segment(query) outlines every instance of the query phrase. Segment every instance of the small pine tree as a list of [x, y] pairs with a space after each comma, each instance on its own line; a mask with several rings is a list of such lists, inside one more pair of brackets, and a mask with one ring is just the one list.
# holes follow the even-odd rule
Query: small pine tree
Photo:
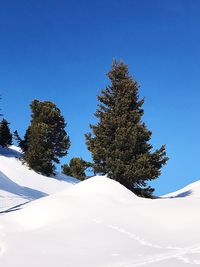
[[64, 164], [62, 167], [62, 171], [65, 175], [69, 175], [70, 176], [75, 177], [81, 180], [85, 180], [87, 177], [85, 172], [88, 168], [92, 167], [92, 164], [88, 162], [87, 162], [81, 158], [76, 158], [76, 157], [71, 159], [69, 165], [68, 164]]
[[86, 142], [89, 150], [92, 154], [94, 165], [94, 169], [97, 173], [106, 174], [111, 178], [119, 182], [137, 194], [143, 196], [151, 196], [154, 189], [147, 185], [147, 181], [155, 179], [159, 176], [161, 167], [166, 164], [168, 158], [166, 157], [165, 146], [163, 146], [159, 149], [152, 152], [152, 146], [149, 142], [152, 134], [141, 120], [144, 112], [142, 108], [145, 99], [139, 100], [138, 91], [139, 86], [129, 74], [127, 65], [122, 62], [118, 63], [114, 61], [112, 68], [108, 75], [111, 85], [106, 88], [98, 98], [100, 103], [95, 115], [98, 120], [98, 125], [90, 125], [93, 133], [86, 134]]
[[[2, 109], [0, 107], [0, 117], [4, 115], [1, 113], [1, 111]], [[0, 94], [0, 99], [1, 101], [2, 97]]]
[[27, 129], [23, 139], [20, 137], [17, 130], [14, 133], [14, 137], [17, 142], [19, 147], [20, 147], [23, 152], [26, 152], [28, 149], [30, 141], [30, 127], [29, 125], [28, 129]]
[[59, 110], [53, 102], [47, 101], [42, 102], [35, 99], [31, 104], [32, 116], [31, 124], [28, 129], [24, 140], [26, 140], [25, 145], [24, 154], [24, 158], [30, 167], [36, 171], [46, 175], [50, 175], [54, 173], [55, 167], [55, 163], [59, 163], [59, 158], [64, 156], [67, 154], [70, 144], [69, 136], [67, 134], [65, 130], [66, 124], [64, 118]]
[[62, 173], [68, 176], [73, 176], [69, 165], [68, 164], [64, 164], [63, 166], [62, 164]]
[[3, 119], [0, 124], [0, 146], [4, 147], [8, 147], [8, 146], [12, 145], [12, 135], [9, 128], [9, 124], [6, 119]]

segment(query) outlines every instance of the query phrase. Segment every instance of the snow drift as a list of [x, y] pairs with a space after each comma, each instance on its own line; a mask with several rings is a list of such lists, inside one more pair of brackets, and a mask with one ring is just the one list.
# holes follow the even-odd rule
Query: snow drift
[[[58, 193], [35, 200], [24, 205], [19, 210], [0, 214], [0, 266], [7, 267], [42, 267], [46, 266], [51, 267], [57, 266], [62, 267], [129, 267], [138, 266], [167, 267], [192, 266], [200, 264], [200, 233], [199, 229], [200, 221], [199, 209], [200, 201], [199, 182], [193, 184], [182, 190], [159, 199], [151, 200], [137, 197], [124, 187], [118, 183], [105, 177], [98, 176], [74, 185]], [[29, 169], [26, 175], [31, 175]], [[42, 191], [41, 186], [36, 188]]]
[[21, 156], [20, 150], [17, 147], [13, 146], [11, 148], [7, 149], [0, 148], [0, 212], [9, 209], [13, 207], [48, 195], [54, 193], [58, 192], [78, 182], [78, 180], [71, 177], [66, 176], [62, 174], [57, 174], [55, 178], [50, 178], [39, 174], [30, 169], [20, 160]]

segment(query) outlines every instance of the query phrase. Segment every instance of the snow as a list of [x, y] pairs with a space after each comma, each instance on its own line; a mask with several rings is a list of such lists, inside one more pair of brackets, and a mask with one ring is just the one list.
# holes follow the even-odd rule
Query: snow
[[0, 212], [30, 201], [46, 196], [50, 194], [59, 192], [65, 188], [67, 188], [73, 184], [78, 182], [78, 180], [71, 177], [66, 176], [63, 174], [58, 174], [54, 177], [50, 178], [39, 174], [30, 169], [22, 162], [21, 157], [22, 155], [19, 148], [12, 146], [8, 149], [0, 148]]
[[[16, 211], [0, 213], [0, 266], [7, 267], [42, 267], [46, 266], [51, 267], [131, 267], [135, 266], [166, 267], [192, 266], [200, 265], [200, 215], [199, 211], [200, 201], [200, 182], [194, 183], [181, 190], [154, 200], [140, 198], [136, 196], [120, 184], [103, 176], [93, 177], [83, 182], [71, 184], [66, 181], [56, 181], [52, 178], [38, 176], [14, 157], [0, 156], [0, 169], [6, 177], [2, 176], [0, 187], [3, 193], [8, 186], [12, 195], [17, 193], [20, 198], [27, 191], [25, 187], [39, 191], [49, 195], [41, 198], [38, 193], [30, 192], [31, 197], [36, 199], [21, 206]], [[56, 184], [54, 193], [52, 181], [60, 185], [59, 189]], [[10, 184], [11, 177], [14, 184]], [[2, 161], [8, 165], [4, 166]], [[28, 196], [24, 197], [29, 200]]]
[[170, 193], [162, 197], [180, 198], [183, 197], [190, 197], [194, 198], [195, 197], [199, 198], [200, 196], [200, 181], [197, 181], [195, 182], [191, 184], [190, 184], [182, 189], [179, 190], [175, 192]]

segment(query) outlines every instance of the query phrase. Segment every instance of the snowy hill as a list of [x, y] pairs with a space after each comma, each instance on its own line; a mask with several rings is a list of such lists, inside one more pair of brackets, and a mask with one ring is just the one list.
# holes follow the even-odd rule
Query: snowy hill
[[[57, 193], [30, 202], [22, 206], [19, 210], [0, 214], [0, 266], [7, 267], [42, 267], [46, 266], [51, 267], [131, 267], [135, 266], [166, 267], [192, 266], [200, 264], [200, 216], [199, 212], [200, 200], [199, 181], [179, 191], [159, 199], [152, 200], [139, 198], [117, 182], [104, 177], [93, 177]], [[45, 189], [46, 185], [37, 182], [34, 190], [48, 194], [53, 190], [53, 186]], [[34, 181], [30, 181], [25, 186], [33, 189]], [[13, 191], [18, 192], [19, 188], [13, 185]], [[8, 171], [4, 169], [5, 175], [10, 178]], [[28, 169], [26, 175], [34, 175]], [[21, 166], [23, 174], [25, 166]], [[14, 163], [19, 164], [13, 157]], [[26, 178], [33, 180], [31, 176]], [[66, 183], [62, 181], [61, 186]]]
[[200, 198], [200, 181], [199, 181], [192, 183], [185, 187], [175, 192], [170, 193], [162, 197], [180, 198], [181, 197], [190, 197], [194, 198], [195, 197]]
[[10, 147], [12, 148], [6, 149], [0, 148], [0, 212], [9, 209], [13, 207], [50, 194], [59, 192], [72, 185], [73, 184], [79, 181], [71, 177], [68, 177], [62, 174], [57, 174], [56, 178], [50, 178], [36, 173], [25, 166], [20, 159], [21, 158], [21, 154], [18, 148], [14, 146]]

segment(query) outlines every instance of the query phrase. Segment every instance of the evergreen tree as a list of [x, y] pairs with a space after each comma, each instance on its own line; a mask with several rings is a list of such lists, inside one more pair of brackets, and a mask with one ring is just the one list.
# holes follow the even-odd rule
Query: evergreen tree
[[139, 87], [137, 83], [129, 74], [127, 65], [122, 62], [118, 63], [114, 61], [111, 71], [107, 74], [112, 84], [106, 88], [98, 98], [100, 103], [95, 114], [98, 120], [97, 125], [90, 125], [93, 133], [86, 134], [86, 142], [89, 150], [92, 154], [94, 163], [94, 169], [97, 173], [106, 174], [111, 178], [119, 182], [138, 195], [147, 197], [151, 196], [154, 190], [147, 185], [147, 181], [157, 178], [161, 172], [161, 168], [167, 161], [167, 159], [164, 145], [159, 149], [152, 151], [153, 147], [149, 142], [152, 134], [142, 121], [143, 111], [142, 107], [144, 99], [139, 100], [138, 91]]
[[[47, 101], [41, 102], [35, 99], [31, 104], [32, 116], [31, 124], [28, 129], [25, 136], [25, 149], [24, 158], [30, 167], [36, 171], [46, 175], [52, 175], [55, 169], [55, 163], [59, 163], [59, 158], [66, 155], [70, 146], [70, 141], [68, 136], [65, 130], [66, 124], [64, 118], [59, 110], [53, 102]], [[24, 142], [23, 145], [24, 148]]]
[[3, 119], [0, 124], [0, 146], [5, 147], [9, 147], [7, 146], [12, 145], [12, 135], [9, 128], [9, 124], [6, 119]]
[[68, 176], [73, 176], [71, 170], [70, 165], [66, 164], [62, 165], [62, 173]]
[[19, 147], [20, 147], [23, 152], [25, 152], [29, 149], [28, 148], [30, 141], [30, 127], [29, 125], [28, 129], [27, 129], [23, 139], [20, 137], [17, 130], [14, 133], [14, 137], [17, 142]]
[[78, 158], [76, 157], [71, 159], [69, 165], [68, 164], [64, 164], [62, 167], [62, 171], [65, 175], [69, 175], [70, 176], [75, 177], [81, 180], [85, 180], [87, 177], [85, 172], [88, 168], [92, 167], [92, 164], [88, 162], [87, 162], [81, 158]]
[[[0, 117], [4, 115], [1, 113], [1, 111], [2, 109], [0, 107]], [[0, 99], [1, 101], [2, 97], [0, 94]]]

